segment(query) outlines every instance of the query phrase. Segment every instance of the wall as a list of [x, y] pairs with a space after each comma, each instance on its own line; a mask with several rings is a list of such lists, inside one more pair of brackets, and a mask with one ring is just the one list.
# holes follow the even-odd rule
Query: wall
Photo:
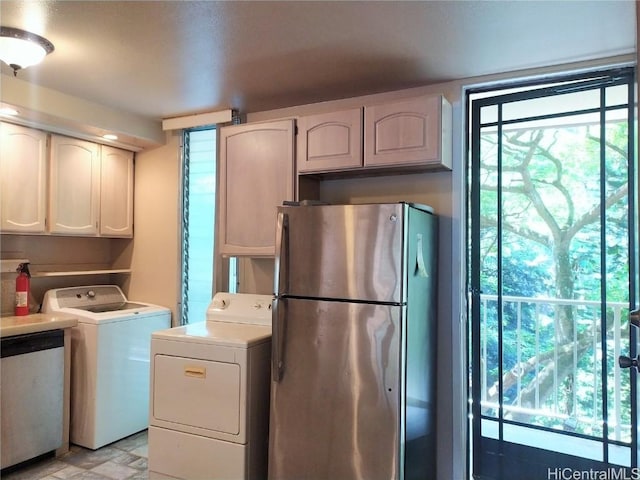
[[270, 295], [274, 293], [274, 263], [273, 259], [267, 258], [258, 258], [254, 259], [248, 258], [238, 258], [238, 293], [252, 293]]
[[[5, 104], [15, 106], [20, 112], [20, 116], [12, 118], [14, 122], [69, 136], [112, 145], [131, 151], [138, 151], [145, 148], [153, 148], [163, 144], [164, 137], [160, 122], [117, 110], [40, 86], [36, 86], [16, 77], [8, 75], [1, 75], [0, 100]], [[101, 136], [107, 132], [118, 133], [119, 141], [106, 141]]]
[[179, 240], [180, 216], [180, 170], [181, 134], [168, 132], [165, 146], [138, 153], [135, 160], [134, 239], [131, 251], [127, 250], [122, 252], [123, 257], [130, 255], [132, 272], [127, 288], [129, 298], [165, 306], [171, 309], [173, 322], [178, 318], [180, 295], [180, 261], [181, 249]]

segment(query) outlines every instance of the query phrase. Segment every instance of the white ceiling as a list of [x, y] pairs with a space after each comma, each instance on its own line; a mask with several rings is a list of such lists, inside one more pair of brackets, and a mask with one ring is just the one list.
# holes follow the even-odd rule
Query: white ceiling
[[[119, 110], [157, 119], [232, 107], [246, 113], [503, 72], [599, 58], [635, 52], [636, 30], [635, 2], [631, 0], [499, 1], [307, 1], [61, 1], [1, 0], [0, 5], [0, 24], [29, 30], [48, 38], [56, 47], [42, 64], [20, 71], [17, 78]], [[2, 74], [13, 75], [3, 63]]]

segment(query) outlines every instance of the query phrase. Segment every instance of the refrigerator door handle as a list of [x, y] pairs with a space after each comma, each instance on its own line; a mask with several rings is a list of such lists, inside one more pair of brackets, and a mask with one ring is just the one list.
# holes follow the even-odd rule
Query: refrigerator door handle
[[416, 262], [415, 275], [421, 277], [427, 277], [429, 276], [428, 272], [424, 258], [423, 247], [423, 234], [417, 234], [416, 241]]
[[283, 357], [282, 357], [285, 328], [285, 319], [281, 320], [281, 316], [286, 316], [286, 312], [284, 312], [284, 308], [281, 308], [281, 304], [284, 304], [285, 300], [277, 297], [274, 297], [272, 304], [273, 319], [272, 330], [272, 380], [277, 383], [281, 380], [283, 371]]
[[[274, 382], [278, 382], [282, 379], [283, 365], [283, 360], [282, 356], [284, 333], [284, 320], [280, 318], [286, 315], [284, 301], [280, 296], [288, 290], [287, 272], [286, 271], [288, 259], [288, 215], [280, 210], [277, 217], [276, 237], [274, 271], [274, 297], [272, 307], [272, 378]], [[284, 269], [282, 268], [284, 259]]]
[[[278, 212], [277, 220], [276, 235], [274, 271], [274, 293], [276, 297], [286, 292], [281, 288], [283, 285], [282, 264], [283, 258], [285, 261], [285, 268], [286, 266], [287, 253], [286, 251], [287, 245], [288, 223], [288, 215], [283, 212]], [[286, 279], [287, 276], [285, 272], [284, 279], [284, 289], [288, 287]]]

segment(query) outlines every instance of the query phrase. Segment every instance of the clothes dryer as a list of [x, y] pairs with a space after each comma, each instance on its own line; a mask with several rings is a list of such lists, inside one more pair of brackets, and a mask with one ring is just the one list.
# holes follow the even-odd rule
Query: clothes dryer
[[205, 321], [156, 332], [152, 336], [150, 423], [148, 438], [148, 455], [149, 479], [265, 479], [267, 472], [271, 344], [271, 296], [246, 294], [217, 293], [208, 307]]

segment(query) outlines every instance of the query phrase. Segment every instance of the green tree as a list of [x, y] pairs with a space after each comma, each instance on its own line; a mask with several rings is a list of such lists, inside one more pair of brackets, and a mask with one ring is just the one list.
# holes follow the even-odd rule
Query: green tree
[[[502, 230], [502, 294], [565, 299], [599, 300], [601, 287], [606, 284], [608, 301], [626, 301], [628, 293], [627, 223], [628, 165], [626, 150], [628, 130], [625, 122], [607, 124], [606, 137], [602, 141], [589, 125], [512, 130], [504, 133], [500, 146], [494, 133], [482, 136], [481, 178], [482, 282], [484, 293], [498, 293], [497, 274], [498, 263], [497, 238], [499, 220]], [[551, 313], [558, 327], [553, 339], [546, 338], [547, 348], [537, 353], [531, 348], [524, 352], [528, 357], [518, 365], [514, 365], [514, 342], [504, 342], [505, 372], [502, 379], [506, 400], [533, 409], [536, 395], [541, 403], [560, 393], [555, 390], [556, 379], [565, 386], [562, 393], [566, 413], [573, 416], [577, 407], [572, 401], [574, 389], [582, 389], [577, 401], [587, 395], [578, 378], [573, 378], [575, 351], [579, 362], [586, 371], [594, 371], [593, 358], [594, 335], [599, 339], [600, 332], [588, 326], [577, 327], [576, 309], [566, 305], [556, 305]], [[506, 311], [503, 335], [507, 339], [514, 326], [510, 324], [515, 316]], [[484, 360], [493, 368], [493, 381], [497, 382], [497, 359], [495, 355]], [[526, 422], [531, 421], [531, 414], [513, 414], [512, 419]], [[498, 401], [497, 383], [489, 389], [489, 400]], [[601, 238], [604, 238], [606, 269], [600, 260]], [[526, 384], [516, 393], [513, 388], [518, 380], [527, 379]], [[604, 148], [606, 161], [603, 172], [600, 163], [600, 148]], [[605, 211], [606, 234], [602, 235], [601, 218]], [[498, 148], [502, 148], [500, 171], [497, 164]], [[531, 336], [533, 326], [524, 324]], [[605, 329], [610, 330], [613, 325], [608, 321]]]

